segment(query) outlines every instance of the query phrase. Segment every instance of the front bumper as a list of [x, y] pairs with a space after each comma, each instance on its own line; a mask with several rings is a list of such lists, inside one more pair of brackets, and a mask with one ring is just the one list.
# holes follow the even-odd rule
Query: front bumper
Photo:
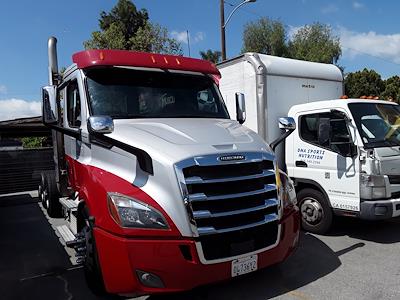
[[[116, 236], [96, 227], [94, 231], [97, 249], [104, 282], [107, 292], [124, 295], [141, 295], [174, 292], [189, 290], [198, 286], [231, 278], [231, 261], [213, 264], [202, 264], [197, 253], [194, 239], [187, 238], [172, 240], [136, 238], [124, 238]], [[296, 249], [299, 235], [299, 218], [298, 211], [294, 211], [281, 220], [282, 229], [280, 242], [275, 248], [258, 253], [258, 269], [266, 267], [283, 261]], [[136, 274], [137, 270], [149, 272], [158, 276], [164, 284], [164, 288], [151, 288], [141, 284]]]
[[379, 220], [388, 219], [400, 216], [400, 198], [395, 198], [397, 199], [377, 200], [372, 201], [368, 200], [362, 201], [360, 204], [360, 218], [368, 220]]

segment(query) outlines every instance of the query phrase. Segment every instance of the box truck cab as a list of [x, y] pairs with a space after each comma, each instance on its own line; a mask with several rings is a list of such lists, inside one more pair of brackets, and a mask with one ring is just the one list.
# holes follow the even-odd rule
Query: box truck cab
[[220, 75], [215, 66], [206, 61], [176, 56], [113, 50], [90, 50], [73, 54], [73, 63], [61, 76], [57, 69], [56, 39], [49, 39], [50, 85], [43, 89], [43, 122], [53, 130], [56, 172], [43, 174], [39, 194], [50, 216], [63, 216], [68, 223], [57, 228], [67, 245], [76, 249], [77, 263], [83, 264], [89, 285], [95, 290], [124, 295], [152, 294], [187, 290], [196, 286], [230, 278], [281, 262], [293, 252], [297, 244], [300, 224], [294, 189], [289, 179], [279, 172], [275, 156], [268, 145], [254, 132], [241, 125], [244, 120], [244, 112], [238, 115], [238, 121], [231, 120], [216, 84], [216, 78]]
[[305, 228], [310, 230], [324, 231], [328, 229], [332, 219], [332, 214], [355, 216], [365, 219], [372, 220], [385, 219], [400, 216], [400, 109], [399, 105], [385, 101], [357, 99], [339, 99], [292, 106], [288, 114], [293, 117], [299, 125], [295, 131], [286, 141], [286, 162], [288, 174], [297, 182], [299, 199]]
[[276, 151], [280, 165], [295, 182], [299, 205], [301, 211], [303, 228], [312, 232], [323, 233], [329, 230], [334, 214], [358, 217], [371, 220], [392, 218], [400, 215], [400, 163], [399, 106], [391, 102], [359, 99], [339, 99], [343, 94], [343, 77], [341, 71], [334, 65], [309, 62], [252, 53], [247, 53], [242, 56], [223, 63], [218, 66], [221, 73], [220, 88], [231, 114], [235, 112], [236, 108], [230, 95], [233, 90], [244, 93], [247, 100], [246, 105], [248, 117], [244, 125], [258, 132], [265, 140], [270, 142], [282, 133], [275, 125], [277, 119], [282, 116], [293, 117], [298, 125], [294, 132], [287, 138], [283, 147], [278, 147]]

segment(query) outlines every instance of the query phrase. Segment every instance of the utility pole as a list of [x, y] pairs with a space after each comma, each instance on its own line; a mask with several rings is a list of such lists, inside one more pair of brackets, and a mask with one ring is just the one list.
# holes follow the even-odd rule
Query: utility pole
[[226, 60], [226, 51], [225, 32], [225, 25], [224, 6], [224, 0], [220, 0], [220, 21], [221, 39], [221, 51], [222, 61]]

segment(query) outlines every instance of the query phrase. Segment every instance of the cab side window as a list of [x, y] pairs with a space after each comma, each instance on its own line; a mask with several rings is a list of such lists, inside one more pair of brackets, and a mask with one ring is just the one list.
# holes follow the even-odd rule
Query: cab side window
[[345, 156], [349, 156], [349, 145], [351, 142], [351, 136], [348, 129], [347, 123], [344, 116], [338, 116], [338, 114], [328, 113], [319, 113], [315, 114], [304, 115], [300, 117], [300, 135], [301, 139], [311, 144], [327, 149]]
[[73, 128], [79, 128], [81, 124], [81, 103], [79, 94], [78, 85], [76, 81], [72, 81], [67, 87], [67, 117], [69, 126]]
[[320, 113], [316, 114], [305, 115], [300, 117], [300, 136], [304, 141], [320, 146], [325, 147], [329, 147], [329, 141], [322, 141], [319, 132], [320, 128], [320, 124], [324, 122], [329, 117], [329, 113]]

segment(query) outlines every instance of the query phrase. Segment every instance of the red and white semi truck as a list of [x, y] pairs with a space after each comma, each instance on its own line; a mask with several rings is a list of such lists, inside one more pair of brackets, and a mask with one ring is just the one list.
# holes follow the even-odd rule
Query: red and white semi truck
[[[238, 109], [237, 120], [231, 120], [216, 83], [219, 72], [210, 62], [185, 57], [114, 50], [90, 50], [73, 54], [73, 64], [60, 75], [57, 66], [56, 38], [49, 38], [49, 86], [43, 87], [43, 122], [53, 130], [55, 172], [43, 173], [38, 192], [50, 217], [64, 217], [68, 223], [57, 228], [68, 246], [76, 250], [77, 263], [83, 264], [89, 285], [95, 290], [124, 295], [138, 295], [182, 291], [201, 285], [227, 279], [281, 262], [297, 248], [299, 231], [299, 216], [293, 185], [284, 173], [279, 172], [275, 157], [269, 146], [254, 132], [241, 125], [245, 118], [245, 111]], [[280, 126], [290, 131], [296, 126], [291, 119], [281, 119]], [[239, 93], [237, 97], [238, 108], [242, 106], [243, 98]]]

